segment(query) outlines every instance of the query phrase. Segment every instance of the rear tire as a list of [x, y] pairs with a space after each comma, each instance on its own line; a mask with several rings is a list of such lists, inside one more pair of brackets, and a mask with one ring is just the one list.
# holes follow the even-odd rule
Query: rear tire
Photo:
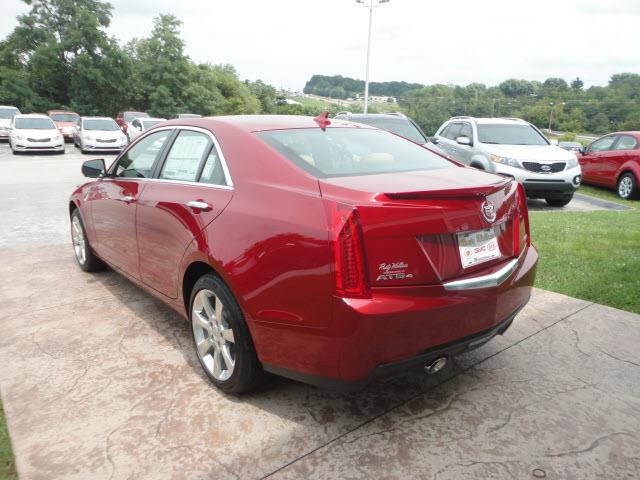
[[635, 199], [639, 197], [639, 191], [637, 179], [635, 177], [632, 173], [624, 173], [619, 179], [617, 185], [617, 191], [619, 196], [623, 199], [627, 200], [631, 199]]
[[573, 197], [573, 193], [568, 194], [556, 197], [546, 197], [545, 200], [549, 206], [556, 207], [563, 207], [570, 203]]
[[239, 394], [253, 390], [264, 383], [268, 377], [258, 359], [250, 333], [241, 310], [230, 290], [221, 279], [212, 274], [205, 274], [197, 281], [192, 290], [189, 309], [195, 352], [200, 363], [207, 376], [214, 385], [226, 393]]
[[89, 244], [84, 225], [78, 209], [75, 209], [71, 216], [71, 229], [72, 243], [76, 260], [80, 268], [86, 272], [94, 272], [102, 270], [107, 266], [93, 252]]

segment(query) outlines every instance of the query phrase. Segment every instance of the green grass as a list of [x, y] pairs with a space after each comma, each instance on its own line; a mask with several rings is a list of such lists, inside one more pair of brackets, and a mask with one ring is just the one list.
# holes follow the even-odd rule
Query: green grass
[[635, 210], [625, 211], [562, 212], [530, 212], [532, 240], [540, 254], [536, 283], [537, 287], [640, 314], [640, 226], [640, 201], [621, 201], [614, 192], [584, 185], [578, 192], [630, 206]]
[[6, 422], [1, 403], [0, 401], [0, 480], [13, 480], [18, 478], [16, 473], [14, 460]]

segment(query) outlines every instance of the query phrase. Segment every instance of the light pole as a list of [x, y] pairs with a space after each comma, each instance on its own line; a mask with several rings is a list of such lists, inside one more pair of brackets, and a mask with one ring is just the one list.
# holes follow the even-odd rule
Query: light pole
[[[552, 119], [553, 113], [555, 106], [554, 102], [550, 102], [549, 104], [551, 108], [550, 112], [549, 125], [548, 130], [550, 135], [551, 133]], [[561, 102], [561, 105], [566, 105], [566, 102]]]
[[364, 6], [369, 8], [368, 40], [367, 47], [366, 69], [365, 86], [364, 110], [364, 114], [368, 113], [369, 85], [369, 75], [370, 53], [371, 40], [372, 20], [373, 8], [378, 7], [383, 3], [386, 3], [390, 0], [356, 0], [356, 2]]

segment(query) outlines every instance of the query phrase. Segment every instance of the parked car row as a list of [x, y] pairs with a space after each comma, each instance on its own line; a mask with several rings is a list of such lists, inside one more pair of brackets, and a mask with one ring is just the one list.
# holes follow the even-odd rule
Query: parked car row
[[535, 126], [521, 119], [511, 118], [494, 118], [454, 117], [444, 123], [430, 141], [413, 120], [400, 113], [376, 114], [354, 114], [350, 112], [339, 112], [334, 118], [376, 126], [411, 140], [460, 163], [515, 179], [522, 183], [529, 198], [544, 198], [550, 206], [562, 207], [570, 202], [581, 183], [591, 184], [616, 190], [622, 199], [640, 198], [640, 132], [619, 132], [606, 135], [598, 139], [585, 148], [579, 142], [559, 142], [556, 147]]

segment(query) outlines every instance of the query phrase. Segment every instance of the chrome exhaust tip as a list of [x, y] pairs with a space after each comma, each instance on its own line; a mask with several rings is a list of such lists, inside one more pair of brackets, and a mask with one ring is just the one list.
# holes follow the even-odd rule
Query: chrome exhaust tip
[[427, 364], [424, 367], [427, 374], [431, 375], [435, 374], [441, 370], [447, 363], [447, 356], [441, 356]]

